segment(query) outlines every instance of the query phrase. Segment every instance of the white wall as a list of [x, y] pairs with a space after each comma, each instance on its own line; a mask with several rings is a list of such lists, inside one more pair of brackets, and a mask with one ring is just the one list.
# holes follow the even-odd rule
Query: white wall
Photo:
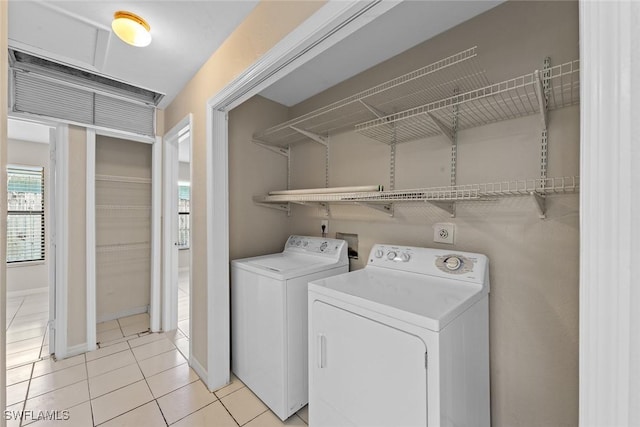
[[46, 245], [45, 262], [21, 263], [15, 263], [7, 264], [7, 292], [14, 292], [36, 290], [46, 290], [48, 286], [48, 267], [50, 254], [48, 250], [50, 235], [50, 227], [49, 196], [50, 192], [49, 179], [49, 158], [50, 148], [48, 144], [27, 141], [15, 140], [9, 140], [8, 149], [8, 164], [13, 165], [40, 167], [44, 167], [45, 187], [45, 228], [46, 234], [45, 239]]
[[[340, 231], [358, 234], [361, 257], [351, 268], [362, 268], [373, 243], [391, 243], [485, 253], [491, 261], [490, 327], [492, 426], [573, 426], [578, 424], [578, 288], [579, 232], [578, 195], [548, 197], [547, 219], [540, 220], [533, 200], [527, 197], [495, 201], [457, 204], [457, 218], [429, 205], [396, 206], [395, 218], [360, 206], [331, 205], [330, 234]], [[578, 58], [578, 8], [576, 2], [508, 2], [290, 109], [292, 117], [477, 44], [481, 63], [492, 83], [540, 69], [544, 56], [551, 56], [552, 65]], [[539, 177], [540, 118], [533, 116], [459, 132], [458, 183], [478, 183]], [[389, 147], [352, 132], [331, 135], [330, 186], [377, 184], [389, 185]], [[398, 145], [396, 189], [449, 185], [450, 145], [443, 136]], [[549, 140], [549, 176], [579, 175], [579, 106], [550, 113]], [[313, 142], [293, 147], [293, 188], [324, 187], [324, 148]], [[311, 207], [293, 206], [289, 233], [318, 235], [325, 211]], [[450, 246], [433, 243], [433, 225], [436, 221], [456, 223], [456, 245]]]

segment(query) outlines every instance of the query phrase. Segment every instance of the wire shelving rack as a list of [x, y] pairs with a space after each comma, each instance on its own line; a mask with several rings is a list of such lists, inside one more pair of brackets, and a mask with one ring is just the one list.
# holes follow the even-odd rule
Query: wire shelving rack
[[477, 59], [477, 46], [468, 49], [396, 78], [390, 80], [268, 129], [254, 135], [254, 141], [273, 146], [286, 147], [300, 142], [314, 140], [310, 135], [326, 137], [329, 133], [348, 128], [376, 117], [383, 117], [393, 112], [411, 108], [450, 96], [454, 91], [465, 92], [488, 85], [488, 81]]

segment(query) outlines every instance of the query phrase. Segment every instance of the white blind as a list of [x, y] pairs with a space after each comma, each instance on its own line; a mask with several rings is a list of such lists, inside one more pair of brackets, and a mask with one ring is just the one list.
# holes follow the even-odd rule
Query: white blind
[[7, 262], [12, 263], [30, 261], [39, 261], [45, 259], [45, 223], [44, 200], [44, 168], [24, 168], [8, 166], [7, 171], [8, 177], [7, 246]]

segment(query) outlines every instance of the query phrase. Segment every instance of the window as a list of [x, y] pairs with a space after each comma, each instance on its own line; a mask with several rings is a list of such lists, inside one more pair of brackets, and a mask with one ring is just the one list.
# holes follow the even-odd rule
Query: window
[[8, 166], [7, 171], [8, 194], [7, 241], [7, 263], [15, 263], [33, 261], [43, 261], [45, 257], [45, 223], [44, 200], [44, 170], [41, 166], [37, 168]]
[[178, 206], [179, 221], [178, 228], [178, 247], [181, 249], [187, 249], [190, 245], [189, 239], [190, 229], [190, 184], [179, 184], [178, 189], [178, 193], [179, 197]]

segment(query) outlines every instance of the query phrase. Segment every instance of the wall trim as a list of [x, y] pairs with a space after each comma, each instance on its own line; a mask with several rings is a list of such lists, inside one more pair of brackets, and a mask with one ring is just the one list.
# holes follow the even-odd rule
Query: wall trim
[[637, 137], [640, 127], [637, 118], [640, 111], [640, 85], [636, 79], [640, 68], [640, 29], [637, 24], [640, 17], [640, 5], [635, 2], [599, 2], [580, 0], [581, 113], [580, 146], [581, 187], [580, 208], [580, 319], [579, 418], [581, 426], [628, 426], [640, 424], [640, 316], [640, 292], [637, 285], [640, 266], [635, 261], [640, 255], [640, 227], [637, 222], [640, 212], [640, 195], [637, 189], [640, 177], [637, 166], [640, 161]]
[[88, 347], [87, 342], [72, 346], [67, 349], [67, 353], [65, 357], [67, 357], [67, 358], [82, 354], [93, 350], [88, 350]]
[[97, 346], [96, 331], [96, 220], [95, 189], [96, 149], [96, 132], [92, 129], [87, 129], [86, 132], [86, 291], [87, 351], [95, 350]]
[[152, 146], [152, 207], [151, 230], [151, 272], [150, 305], [149, 309], [150, 319], [150, 330], [158, 333], [161, 329], [161, 301], [162, 273], [161, 269], [162, 263], [162, 196], [162, 176], [163, 172], [162, 165], [162, 138], [158, 135]]
[[[201, 379], [208, 378], [208, 374], [207, 371], [197, 359], [190, 353], [189, 360], [189, 364], [194, 371]], [[215, 390], [209, 389], [210, 391], [214, 391]]]
[[261, 91], [285, 75], [329, 48], [399, 3], [395, 2], [346, 0], [329, 0], [324, 6], [290, 33], [207, 102], [206, 113], [206, 187], [208, 196], [206, 201], [207, 271], [206, 275], [207, 291], [207, 386], [212, 390], [223, 386], [230, 381], [230, 323], [229, 300], [229, 266], [228, 133], [227, 112]]
[[107, 322], [105, 321], [115, 320], [124, 317], [132, 316], [138, 314], [147, 313], [149, 310], [149, 306], [145, 305], [124, 310], [114, 313], [106, 314], [99, 317], [98, 316], [97, 323]]
[[70, 350], [67, 345], [68, 309], [68, 247], [69, 227], [67, 214], [69, 205], [69, 129], [67, 124], [59, 124], [56, 129], [55, 153], [55, 233], [55, 317], [53, 326], [55, 330], [55, 355], [59, 360], [68, 357]]

